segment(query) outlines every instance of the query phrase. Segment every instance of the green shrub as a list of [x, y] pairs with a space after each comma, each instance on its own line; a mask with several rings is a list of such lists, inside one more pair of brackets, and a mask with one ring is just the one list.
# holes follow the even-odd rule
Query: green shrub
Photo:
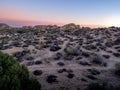
[[[29, 74], [28, 69], [24, 66], [20, 65], [16, 60], [15, 61], [13, 57], [7, 54], [5, 54], [1, 52], [0, 53], [0, 90], [40, 90], [41, 87], [39, 83], [35, 80], [30, 80], [29, 78]], [[34, 88], [36, 89], [33, 89]]]
[[70, 47], [68, 47], [64, 49], [64, 52], [68, 55], [78, 55], [78, 51], [80, 51], [76, 48]]
[[67, 50], [64, 52], [68, 55], [72, 55], [73, 54], [73, 50]]

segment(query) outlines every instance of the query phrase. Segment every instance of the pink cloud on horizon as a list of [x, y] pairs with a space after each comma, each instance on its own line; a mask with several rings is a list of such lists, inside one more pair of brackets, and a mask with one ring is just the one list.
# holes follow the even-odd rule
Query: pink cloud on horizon
[[61, 22], [62, 21], [56, 20], [56, 22], [54, 18], [56, 17], [48, 17], [46, 16], [47, 14], [45, 16], [43, 12], [42, 15], [37, 14], [39, 15], [37, 15], [30, 12], [22, 11], [22, 10], [11, 7], [7, 6], [9, 7], [4, 8], [0, 8], [0, 12], [1, 10], [0, 15], [0, 21], [11, 23], [20, 24], [28, 24], [33, 25], [31, 24], [35, 25], [38, 24], [42, 24], [46, 25], [51, 24], [64, 25], [64, 23], [61, 23], [65, 21], [65, 20]]
[[39, 21], [25, 20], [15, 20], [5, 19], [1, 19], [0, 17], [0, 21], [8, 23], [20, 24], [27, 25], [56, 25], [54, 24], [59, 25], [60, 25], [60, 26], [65, 24], [63, 23], [54, 22], [46, 21]]
[[6, 8], [0, 8], [1, 13], [0, 14], [0, 21], [2, 21], [8, 23], [16, 24], [27, 25], [36, 25], [40, 24], [45, 25], [51, 25], [49, 24], [54, 25], [54, 24], [59, 25], [64, 25], [70, 23], [74, 23], [78, 22], [77, 24], [79, 24], [82, 26], [95, 28], [93, 27], [104, 27], [101, 25], [94, 25], [84, 24], [80, 24], [80, 22], [76, 21], [77, 20], [72, 20], [68, 18], [68, 20], [66, 17], [62, 18], [58, 18], [56, 15], [56, 17], [52, 17], [46, 16], [48, 15], [44, 13], [41, 15], [37, 15], [30, 12], [28, 12], [18, 9], [12, 7], [8, 7]]
[[[22, 24], [23, 26], [26, 25], [34, 25], [32, 26], [37, 25], [57, 25], [61, 26], [69, 23], [59, 23], [55, 22], [41, 21], [33, 21], [19, 20], [13, 20], [1, 19], [0, 17], [0, 21], [2, 21], [6, 23], [18, 24]], [[80, 24], [81, 27], [88, 27], [93, 28], [102, 27], [106, 27], [108, 26], [96, 25], [92, 25]]]

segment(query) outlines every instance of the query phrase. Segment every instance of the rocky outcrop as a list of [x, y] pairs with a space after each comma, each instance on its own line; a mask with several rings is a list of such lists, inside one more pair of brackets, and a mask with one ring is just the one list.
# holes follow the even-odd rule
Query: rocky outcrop
[[61, 27], [60, 29], [63, 30], [68, 30], [73, 31], [71, 30], [76, 30], [80, 29], [80, 26], [78, 25], [73, 24], [75, 23], [69, 23], [71, 24], [67, 24]]
[[8, 29], [10, 27], [6, 24], [2, 23], [0, 23], [0, 30], [4, 29]]
[[42, 30], [54, 30], [58, 28], [58, 26], [56, 25], [37, 25], [33, 27], [33, 29]]

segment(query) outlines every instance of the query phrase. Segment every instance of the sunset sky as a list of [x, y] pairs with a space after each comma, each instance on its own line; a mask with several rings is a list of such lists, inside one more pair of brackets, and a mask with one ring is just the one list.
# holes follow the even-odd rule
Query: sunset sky
[[82, 25], [95, 26], [120, 26], [120, 0], [0, 0], [0, 23], [6, 23], [13, 26], [30, 25], [43, 24], [47, 25], [48, 24], [52, 24], [63, 25], [69, 23], [74, 23]]

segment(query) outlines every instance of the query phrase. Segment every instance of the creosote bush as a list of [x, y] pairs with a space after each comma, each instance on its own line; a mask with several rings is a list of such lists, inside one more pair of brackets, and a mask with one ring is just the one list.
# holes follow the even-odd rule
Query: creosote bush
[[101, 82], [97, 83], [90, 83], [87, 88], [86, 90], [120, 90], [120, 86], [115, 86], [111, 84], [110, 84], [107, 82]]
[[120, 70], [120, 62], [118, 63], [115, 64], [116, 69]]
[[40, 90], [41, 88], [41, 86], [38, 81], [30, 79], [29, 77], [29, 73], [27, 68], [26, 67], [21, 65], [15, 60], [14, 59], [13, 57], [7, 54], [5, 54], [1, 52], [0, 53], [0, 90]]
[[115, 68], [115, 75], [116, 75], [120, 76], [120, 62], [118, 63], [116, 63], [115, 66], [116, 70]]
[[18, 30], [17, 33], [22, 34], [26, 32], [25, 30]]

